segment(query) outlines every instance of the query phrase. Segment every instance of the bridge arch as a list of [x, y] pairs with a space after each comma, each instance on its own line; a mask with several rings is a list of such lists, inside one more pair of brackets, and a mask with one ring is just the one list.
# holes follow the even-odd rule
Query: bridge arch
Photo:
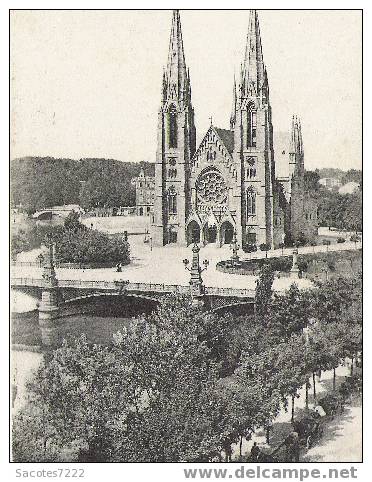
[[132, 317], [144, 314], [149, 314], [156, 309], [159, 303], [159, 299], [151, 296], [147, 296], [143, 294], [129, 293], [114, 293], [91, 293], [80, 296], [65, 299], [63, 304], [60, 305], [61, 313], [62, 317], [67, 316], [71, 313], [78, 314], [79, 312], [84, 313], [92, 311], [95, 315], [105, 317]]

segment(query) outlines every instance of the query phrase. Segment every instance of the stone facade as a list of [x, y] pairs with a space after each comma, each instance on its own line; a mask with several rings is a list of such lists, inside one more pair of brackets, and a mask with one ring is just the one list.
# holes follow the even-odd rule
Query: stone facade
[[136, 201], [135, 214], [142, 216], [150, 216], [153, 211], [155, 192], [154, 185], [155, 187], [155, 181], [154, 177], [150, 176], [146, 176], [142, 168], [138, 177], [132, 179], [132, 183], [135, 187], [136, 191]]
[[294, 241], [303, 235], [312, 239], [317, 233], [316, 207], [304, 188], [304, 156], [300, 120], [293, 117], [289, 150], [289, 177], [284, 179], [276, 179], [273, 140], [272, 114], [269, 98], [269, 86], [267, 72], [263, 59], [260, 31], [257, 12], [252, 10], [250, 14], [247, 42], [238, 84], [234, 81], [230, 129], [221, 129], [211, 124], [200, 145], [196, 149], [196, 134], [191, 93], [190, 75], [186, 66], [179, 11], [173, 12], [168, 61], [163, 78], [161, 105], [158, 116], [158, 146], [156, 160], [154, 210], [151, 229], [154, 246], [172, 243], [187, 245], [193, 242], [215, 243], [219, 246], [231, 243], [235, 230], [239, 244], [267, 244], [275, 248], [286, 239]]

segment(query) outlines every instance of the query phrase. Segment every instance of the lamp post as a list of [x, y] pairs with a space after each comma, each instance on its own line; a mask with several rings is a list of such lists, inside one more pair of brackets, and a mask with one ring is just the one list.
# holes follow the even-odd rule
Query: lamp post
[[234, 230], [232, 242], [230, 245], [230, 249], [232, 250], [232, 254], [231, 259], [233, 268], [236, 264], [240, 263], [239, 262], [239, 259], [238, 252], [240, 248], [240, 247], [237, 242], [237, 239], [236, 230]]
[[290, 278], [297, 279], [299, 278], [298, 258], [298, 249], [296, 246], [293, 250], [293, 258], [292, 267], [290, 271]]
[[203, 261], [204, 268], [201, 268], [200, 263], [199, 255], [200, 249], [197, 243], [195, 242], [192, 249], [192, 256], [191, 267], [188, 266], [190, 262], [187, 258], [183, 260], [184, 265], [186, 270], [190, 271], [190, 288], [192, 299], [192, 306], [201, 306], [205, 303], [203, 301], [204, 291], [204, 287], [202, 278], [201, 273], [207, 269], [209, 264], [208, 260]]

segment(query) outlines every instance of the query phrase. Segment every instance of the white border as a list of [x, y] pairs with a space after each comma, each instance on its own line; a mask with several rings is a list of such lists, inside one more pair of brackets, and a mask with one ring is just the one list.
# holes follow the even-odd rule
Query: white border
[[[0, 259], [1, 331], [0, 365], [1, 369], [1, 427], [0, 450], [1, 478], [8, 481], [21, 479], [16, 477], [16, 468], [20, 467], [25, 470], [49, 468], [56, 470], [55, 464], [29, 464], [21, 465], [8, 463], [8, 287], [8, 267], [7, 263], [8, 241], [8, 166], [8, 38], [8, 9], [22, 8], [27, 9], [69, 9], [99, 9], [120, 8], [137, 9], [141, 8], [156, 9], [162, 8], [197, 9], [245, 9], [249, 8], [268, 9], [364, 9], [364, 183], [364, 213], [366, 214], [364, 222], [364, 286], [364, 343], [367, 348], [371, 339], [370, 324], [370, 287], [369, 274], [371, 267], [368, 245], [369, 235], [371, 229], [369, 219], [371, 200], [368, 190], [372, 164], [371, 145], [372, 134], [370, 117], [372, 80], [371, 75], [371, 50], [372, 42], [371, 35], [372, 27], [370, 19], [372, 9], [370, 1], [332, 1], [328, 0], [296, 1], [291, 0], [285, 1], [263, 0], [251, 2], [240, 0], [221, 1], [193, 0], [175, 2], [140, 0], [134, 2], [111, 0], [72, 1], [44, 0], [22, 0], [14, 1], [2, 0], [0, 8], [1, 89], [1, 119], [0, 128], [1, 142], [0, 183], [1, 207], [0, 218], [2, 235], [1, 240], [2, 255]], [[184, 480], [181, 464], [85, 464], [86, 473], [85, 480], [93, 481], [112, 480], [128, 481], [157, 480], [162, 482]], [[357, 468], [358, 480], [370, 480], [371, 468], [371, 427], [368, 402], [371, 392], [368, 381], [368, 374], [372, 373], [367, 349], [365, 353], [366, 364], [365, 369], [367, 374], [364, 392], [365, 407], [364, 414], [364, 464], [353, 464]], [[327, 467], [335, 466], [340, 469], [342, 465], [349, 468], [351, 464], [296, 464], [288, 467], [318, 468], [322, 471]], [[236, 469], [240, 464], [226, 464], [231, 468]], [[43, 480], [57, 480], [53, 478], [43, 477]], [[191, 464], [182, 464], [182, 466], [197, 467]], [[221, 464], [208, 464], [216, 468]], [[269, 464], [273, 468], [281, 465]], [[63, 464], [64, 468], [71, 465]]]

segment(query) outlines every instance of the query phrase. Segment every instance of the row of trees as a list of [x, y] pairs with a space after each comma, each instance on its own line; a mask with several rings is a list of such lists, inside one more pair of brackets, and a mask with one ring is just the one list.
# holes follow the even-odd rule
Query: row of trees
[[206, 315], [197, 309], [190, 309], [189, 299], [184, 297], [168, 297], [152, 315], [134, 320], [128, 328], [115, 335], [112, 346], [88, 345], [84, 336], [71, 344], [66, 343], [45, 359], [28, 387], [28, 402], [14, 418], [13, 451], [15, 461], [54, 461], [79, 460], [147, 462], [207, 461], [224, 449], [228, 454], [231, 444], [250, 436], [256, 429], [269, 426], [290, 397], [294, 401], [300, 388], [311, 381], [313, 372], [337, 367], [345, 357], [355, 357], [361, 350], [361, 279], [337, 279], [303, 292], [293, 285], [288, 292], [279, 295], [272, 292], [273, 273], [268, 266], [264, 266], [257, 286], [255, 314], [237, 318], [227, 316]]

